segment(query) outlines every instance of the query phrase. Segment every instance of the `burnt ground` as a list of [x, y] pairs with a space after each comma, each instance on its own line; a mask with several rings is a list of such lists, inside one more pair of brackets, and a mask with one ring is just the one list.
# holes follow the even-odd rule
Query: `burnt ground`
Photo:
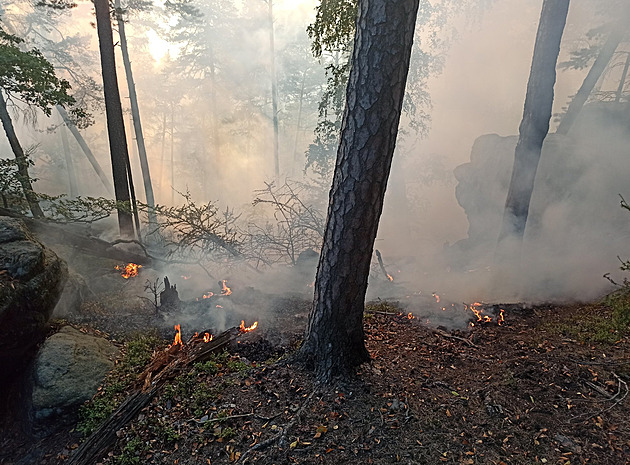
[[[628, 334], [596, 335], [596, 329], [611, 316], [611, 310], [605, 303], [506, 308], [504, 325], [482, 324], [461, 332], [429, 328], [384, 304], [370, 307], [365, 319], [366, 343], [373, 362], [360, 368], [356, 378], [330, 387], [315, 386], [311, 374], [291, 363], [291, 354], [299, 344], [306, 319], [304, 312], [289, 308], [272, 329], [262, 327], [247, 335], [226, 354], [169, 381], [134, 421], [117, 433], [118, 442], [98, 464], [219, 464], [242, 463], [277, 464], [530, 464], [630, 464], [630, 414], [629, 408], [630, 358]], [[69, 428], [37, 444], [18, 431], [18, 424], [5, 419], [0, 444], [0, 463], [63, 464], [81, 441], [81, 435]]]

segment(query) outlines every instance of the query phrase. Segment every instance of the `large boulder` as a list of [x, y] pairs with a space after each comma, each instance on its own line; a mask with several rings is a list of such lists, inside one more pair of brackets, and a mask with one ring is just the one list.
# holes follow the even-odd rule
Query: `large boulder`
[[7, 373], [26, 365], [25, 355], [31, 351], [44, 337], [47, 323], [60, 296], [68, 275], [67, 265], [55, 253], [38, 242], [26, 228], [21, 220], [0, 216], [0, 372]]
[[80, 405], [93, 397], [106, 375], [115, 366], [113, 361], [119, 354], [119, 349], [104, 338], [85, 334], [70, 326], [66, 326], [47, 339], [41, 347], [34, 361], [31, 376], [31, 386], [28, 407], [28, 411], [31, 422], [32, 432], [39, 436], [50, 433], [54, 430], [53, 425], [57, 427], [74, 421]]

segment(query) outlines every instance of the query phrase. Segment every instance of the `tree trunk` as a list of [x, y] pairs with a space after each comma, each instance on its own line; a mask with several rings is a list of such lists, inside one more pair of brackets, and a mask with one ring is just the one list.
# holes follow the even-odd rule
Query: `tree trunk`
[[[127, 173], [128, 149], [126, 139], [120, 96], [117, 79], [114, 54], [113, 39], [110, 17], [109, 4], [108, 0], [94, 0], [100, 52], [108, 131], [115, 195], [117, 201], [129, 203], [130, 197]], [[134, 233], [133, 221], [131, 212], [121, 208], [118, 211], [119, 229], [122, 237], [133, 237]]]
[[301, 123], [303, 104], [304, 91], [306, 78], [306, 72], [303, 70], [302, 75], [301, 86], [300, 91], [297, 117], [296, 128], [293, 150], [293, 162], [292, 173], [295, 173], [298, 162], [298, 153], [297, 149], [298, 145], [300, 130], [301, 132]]
[[134, 128], [145, 192], [148, 214], [149, 224], [156, 224], [157, 220], [155, 210], [155, 204], [154, 195], [141, 122], [138, 103], [129, 55], [126, 37], [124, 21], [122, 17], [122, 12], [120, 4], [120, 0], [116, 0], [117, 15], [116, 15], [122, 55], [128, 88]]
[[499, 244], [512, 235], [520, 246], [523, 239], [535, 177], [541, 153], [543, 142], [549, 130], [556, 76], [556, 65], [563, 31], [566, 19], [570, 0], [544, 0], [538, 28], [524, 106], [523, 116], [519, 129], [519, 138], [515, 151], [513, 170], [505, 206], [502, 228], [499, 237]]
[[28, 171], [28, 161], [24, 152], [20, 144], [7, 108], [7, 103], [1, 90], [0, 92], [0, 118], [17, 163], [18, 179], [21, 185], [25, 197], [29, 205], [33, 217], [40, 218], [44, 216], [43, 212], [38, 202], [32, 186]]
[[627, 23], [624, 21], [616, 24], [590, 69], [581, 86], [569, 105], [566, 113], [562, 119], [556, 131], [559, 134], [567, 134], [572, 126], [596, 84], [612, 58], [627, 29]]
[[363, 320], [364, 304], [372, 253], [395, 145], [406, 82], [419, 0], [360, 0], [351, 70], [347, 87], [346, 106], [331, 193], [323, 246], [316, 277], [314, 302], [300, 355], [315, 371], [319, 381], [328, 382], [334, 377], [349, 375], [356, 366], [370, 359], [364, 344]]
[[66, 132], [65, 123], [63, 126], [59, 126], [59, 130], [61, 138], [68, 177], [70, 196], [70, 198], [76, 198], [78, 194], [77, 180], [71, 153], [70, 151], [68, 139]]
[[109, 194], [112, 195], [114, 194], [111, 184], [95, 157], [74, 123], [69, 117], [66, 110], [61, 106], [57, 104], [56, 109], [62, 117], [67, 127], [75, 138], [80, 147], [88, 160]]
[[273, 132], [274, 168], [274, 173], [276, 178], [279, 178], [280, 173], [279, 160], [279, 134], [278, 111], [278, 100], [277, 79], [275, 65], [275, 44], [273, 18], [273, 0], [268, 0], [268, 7], [270, 39], [270, 67], [272, 90], [272, 110]]
[[626, 52], [626, 59], [618, 87], [615, 98], [615, 102], [620, 102], [622, 97], [626, 79], [630, 68], [630, 52]]

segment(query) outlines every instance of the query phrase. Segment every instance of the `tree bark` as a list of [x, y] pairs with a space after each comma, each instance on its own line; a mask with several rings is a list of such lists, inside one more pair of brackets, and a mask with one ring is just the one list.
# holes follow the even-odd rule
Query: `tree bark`
[[275, 62], [275, 44], [273, 18], [273, 0], [267, 0], [268, 4], [268, 13], [270, 25], [270, 69], [272, 89], [272, 110], [273, 132], [274, 169], [275, 178], [279, 178], [280, 174], [279, 157], [279, 133], [278, 110], [278, 99], [277, 80]]
[[364, 302], [372, 253], [394, 150], [408, 71], [419, 0], [360, 0], [351, 70], [348, 83], [341, 137], [331, 192], [323, 246], [316, 277], [314, 302], [300, 355], [309, 367], [314, 368], [318, 380], [329, 383], [334, 377], [350, 375], [354, 368], [370, 358], [365, 347], [363, 325]]
[[66, 110], [61, 106], [57, 104], [56, 109], [62, 117], [67, 127], [75, 138], [80, 147], [88, 160], [109, 194], [112, 195], [114, 194], [111, 184], [91, 150], [73, 122], [69, 117]]
[[538, 28], [524, 106], [523, 116], [519, 129], [519, 138], [515, 151], [513, 170], [506, 201], [502, 226], [499, 236], [500, 246], [509, 237], [514, 237], [519, 245], [523, 240], [536, 173], [540, 158], [543, 142], [549, 130], [556, 76], [556, 65], [570, 0], [544, 0]]
[[587, 74], [580, 88], [569, 105], [566, 113], [562, 119], [556, 131], [559, 134], [567, 134], [572, 126], [596, 84], [612, 58], [627, 29], [627, 23], [624, 21], [619, 21], [615, 26]]
[[[111, 28], [109, 4], [108, 0], [94, 0], [98, 35], [106, 110], [107, 123], [111, 157], [115, 196], [117, 201], [129, 203], [130, 199], [129, 183], [127, 173], [128, 150], [125, 132], [123, 116], [115, 64], [112, 28]], [[119, 228], [121, 236], [128, 238], [133, 237], [134, 233], [132, 213], [121, 208], [118, 212]]]
[[68, 176], [69, 188], [69, 192], [70, 198], [76, 198], [78, 194], [77, 180], [71, 153], [70, 151], [68, 139], [66, 132], [65, 124], [59, 127], [60, 135], [64, 152], [64, 157]]
[[148, 214], [149, 224], [157, 224], [157, 219], [155, 209], [155, 201], [150, 172], [147, 155], [140, 116], [137, 96], [135, 88], [126, 37], [124, 19], [123, 21], [120, 0], [116, 0], [116, 15], [122, 55], [125, 71], [129, 95], [134, 128], [145, 192]]
[[28, 171], [28, 161], [24, 152], [20, 144], [11, 119], [8, 110], [5, 98], [1, 90], [0, 93], [0, 119], [13, 152], [17, 163], [18, 179], [22, 187], [23, 192], [32, 214], [36, 218], [42, 218], [44, 215], [38, 202], [32, 186]]

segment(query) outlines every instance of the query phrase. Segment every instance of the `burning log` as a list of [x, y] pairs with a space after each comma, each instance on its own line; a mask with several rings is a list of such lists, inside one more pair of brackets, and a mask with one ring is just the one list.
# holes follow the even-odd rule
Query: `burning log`
[[132, 421], [141, 410], [150, 403], [153, 398], [168, 379], [172, 379], [184, 370], [195, 364], [207, 361], [213, 353], [223, 350], [242, 333], [235, 327], [225, 331], [205, 344], [202, 336], [193, 337], [187, 344], [173, 344], [165, 351], [157, 355], [152, 362], [139, 377], [138, 381], [142, 388], [129, 395], [104, 423], [98, 428], [76, 449], [67, 462], [68, 465], [91, 465], [97, 462], [117, 440], [116, 432]]

